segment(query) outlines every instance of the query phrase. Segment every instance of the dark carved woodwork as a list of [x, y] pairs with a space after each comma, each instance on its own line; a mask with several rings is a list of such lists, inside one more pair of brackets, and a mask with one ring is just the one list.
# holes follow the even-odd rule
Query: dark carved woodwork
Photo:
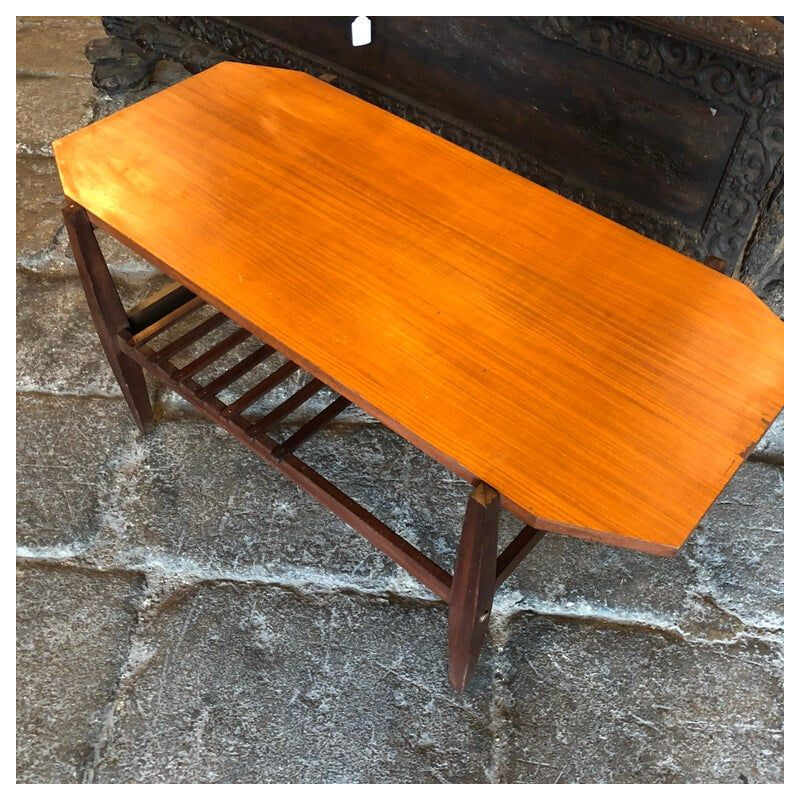
[[372, 45], [353, 49], [349, 39], [349, 18], [104, 17], [107, 32], [148, 52], [183, 63], [192, 72], [226, 59], [296, 68], [334, 80], [336, 85], [701, 261], [712, 257], [725, 262], [727, 271], [765, 295], [782, 279], [782, 201], [783, 135], [782, 23], [763, 19], [755, 36], [745, 37], [755, 23], [738, 18], [603, 18], [597, 17], [375, 18]]
[[132, 41], [118, 37], [90, 40], [85, 49], [86, 58], [93, 64], [92, 79], [95, 86], [111, 93], [134, 91], [145, 88], [150, 82], [153, 70], [160, 57], [152, 51], [145, 50]]

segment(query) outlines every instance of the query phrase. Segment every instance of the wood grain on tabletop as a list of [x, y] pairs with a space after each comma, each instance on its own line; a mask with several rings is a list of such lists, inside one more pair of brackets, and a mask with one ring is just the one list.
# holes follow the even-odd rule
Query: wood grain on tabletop
[[680, 546], [783, 405], [783, 324], [747, 287], [307, 74], [225, 62], [54, 143], [65, 194], [161, 265], [440, 460], [497, 488], [508, 507], [521, 511], [543, 528], [664, 554]]

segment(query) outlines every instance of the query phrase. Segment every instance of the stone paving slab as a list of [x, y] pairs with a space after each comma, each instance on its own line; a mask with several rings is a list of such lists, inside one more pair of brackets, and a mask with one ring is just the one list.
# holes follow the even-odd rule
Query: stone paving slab
[[122, 400], [112, 400], [40, 395], [17, 395], [17, 542], [23, 553], [45, 553], [48, 557], [69, 557], [86, 552], [102, 524], [101, 498], [119, 469], [118, 460], [130, 448], [137, 433], [133, 426], [127, 406]]
[[675, 558], [661, 558], [603, 546], [556, 535], [547, 535], [506, 584], [509, 590], [519, 592], [522, 598], [508, 598], [528, 607], [633, 620], [649, 621], [705, 636], [732, 636], [746, 626], [777, 631], [782, 625], [783, 569], [783, 490], [782, 471], [770, 465], [749, 462], [744, 465]]
[[24, 783], [83, 782], [88, 765], [94, 760], [93, 750], [102, 732], [109, 706], [114, 697], [120, 669], [129, 649], [130, 635], [136, 620], [139, 582], [130, 576], [22, 565], [18, 570], [17, 596], [17, 781]]
[[17, 82], [16, 99], [17, 119], [17, 151], [22, 153], [52, 156], [52, 141], [88, 124], [92, 120], [95, 91], [90, 82], [83, 78], [63, 77], [40, 78], [36, 77], [18, 77]]
[[784, 411], [781, 412], [751, 453], [751, 458], [777, 464], [783, 464], [784, 460]]
[[[55, 278], [39, 276], [24, 270], [17, 270], [17, 391], [111, 396], [120, 396], [120, 390], [106, 359], [94, 328], [81, 284], [77, 278]], [[166, 282], [166, 278], [158, 276], [133, 283], [120, 283], [120, 292], [127, 307], [139, 302]]]
[[71, 18], [66, 17], [58, 19], [26, 18], [19, 21], [16, 34], [16, 59], [17, 75], [36, 76], [65, 76], [89, 78], [91, 74], [91, 66], [84, 54], [85, 45], [92, 39], [105, 37], [105, 32], [97, 17]]
[[784, 493], [783, 470], [766, 464], [748, 463], [737, 474], [709, 512], [693, 536], [694, 558], [697, 569], [701, 597], [736, 617], [753, 630], [781, 630], [783, 623], [784, 572]]
[[[24, 156], [17, 157], [17, 266], [51, 276], [77, 275], [77, 271], [62, 220], [62, 209], [65, 202], [54, 159], [47, 156]], [[158, 274], [157, 270], [116, 240], [102, 231], [97, 231], [96, 235], [111, 272], [129, 280]]]
[[114, 722], [96, 769], [99, 782], [485, 782], [492, 777], [493, 739], [491, 704], [493, 652], [488, 648], [469, 694], [457, 697], [448, 687], [444, 667], [445, 616], [442, 608], [371, 601], [342, 594], [312, 597], [278, 589], [218, 584], [190, 588], [139, 629], [134, 646], [136, 657], [116, 707]]
[[55, 164], [53, 159], [44, 157], [17, 157], [16, 186], [17, 193], [16, 220], [17, 264], [37, 266], [45, 259], [47, 253], [54, 247], [57, 235], [62, 226], [61, 210], [63, 202], [60, 185]]
[[[396, 566], [355, 532], [275, 470], [269, 467], [223, 430], [205, 422], [189, 419], [178, 422], [162, 421], [149, 436], [139, 439], [126, 455], [108, 490], [108, 518], [112, 523], [102, 530], [95, 543], [94, 556], [106, 563], [121, 563], [131, 568], [145, 568], [204, 575], [252, 577], [303, 584], [358, 585], [378, 592], [393, 589]], [[380, 500], [387, 488], [378, 482], [368, 488], [372, 497]]]
[[39, 26], [46, 31], [55, 28], [89, 28], [93, 30], [97, 30], [98, 26], [102, 27], [101, 18], [96, 16], [38, 16], [16, 16], [17, 29], [26, 26]]
[[782, 782], [782, 659], [780, 651], [763, 642], [747, 638], [729, 645], [709, 645], [632, 627], [605, 627], [589, 622], [541, 618], [527, 613], [514, 618], [502, 656], [506, 702], [500, 702], [511, 729], [507, 732], [508, 754], [500, 774], [510, 782], [613, 783]]

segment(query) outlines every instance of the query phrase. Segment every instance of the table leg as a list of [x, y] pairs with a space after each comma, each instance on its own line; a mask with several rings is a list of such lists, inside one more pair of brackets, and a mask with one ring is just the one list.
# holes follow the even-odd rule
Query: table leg
[[112, 369], [139, 429], [145, 433], [153, 428], [153, 413], [142, 368], [120, 350], [117, 345], [116, 334], [129, 326], [129, 320], [95, 236], [93, 227], [84, 208], [70, 201], [62, 211], [71, 246], [93, 320], [102, 345]]
[[473, 675], [488, 625], [496, 583], [497, 557], [497, 531], [500, 502], [498, 492], [481, 482], [473, 491], [468, 500], [454, 572], [448, 622], [449, 654], [449, 676], [454, 689], [463, 691]]

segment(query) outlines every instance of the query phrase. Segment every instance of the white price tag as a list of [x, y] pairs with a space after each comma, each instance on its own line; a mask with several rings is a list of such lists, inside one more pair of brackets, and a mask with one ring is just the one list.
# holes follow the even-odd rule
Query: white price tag
[[371, 20], [365, 16], [360, 16], [355, 18], [351, 25], [352, 39], [353, 46], [362, 46], [371, 43]]

